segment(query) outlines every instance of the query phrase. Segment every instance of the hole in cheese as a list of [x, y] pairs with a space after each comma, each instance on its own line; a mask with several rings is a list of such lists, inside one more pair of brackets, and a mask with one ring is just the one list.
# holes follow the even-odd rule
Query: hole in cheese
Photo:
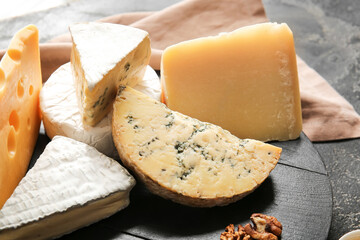
[[14, 127], [15, 131], [17, 132], [19, 128], [20, 123], [19, 121], [19, 117], [16, 111], [14, 110], [13, 110], [10, 115], [9, 120], [9, 124]]
[[[0, 78], [3, 85], [0, 95], [0, 138], [3, 142], [0, 145], [0, 207], [1, 209], [8, 198], [9, 198], [18, 184], [24, 176], [28, 168], [31, 157], [35, 147], [40, 125], [39, 101], [38, 94], [41, 88], [41, 74], [39, 50], [38, 37], [38, 32], [34, 26], [29, 26], [22, 29], [16, 33], [10, 43], [5, 57], [1, 61], [0, 65], [3, 73]], [[26, 125], [27, 118], [31, 119], [31, 129], [29, 130]], [[33, 85], [33, 93], [30, 97], [28, 93], [30, 84]], [[23, 94], [21, 99], [17, 96]], [[1, 80], [5, 75], [5, 80]], [[37, 31], [28, 31], [33, 29]]]
[[34, 86], [30, 85], [29, 90], [29, 95], [31, 96], [33, 93], [33, 87]]
[[23, 79], [20, 79], [17, 86], [17, 95], [20, 99], [24, 94], [24, 90]]
[[5, 76], [4, 72], [0, 67], [0, 90], [1, 92], [4, 87], [5, 85]]
[[11, 127], [8, 137], [7, 144], [7, 148], [9, 157], [12, 158], [15, 156], [16, 152], [16, 137], [14, 127]]
[[21, 52], [19, 50], [15, 49], [9, 49], [8, 52], [7, 52], [10, 58], [15, 61], [20, 61], [21, 57]]

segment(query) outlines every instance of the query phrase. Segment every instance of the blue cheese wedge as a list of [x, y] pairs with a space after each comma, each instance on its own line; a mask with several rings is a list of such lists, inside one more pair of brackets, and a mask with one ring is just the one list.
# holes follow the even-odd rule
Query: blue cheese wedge
[[84, 124], [94, 126], [104, 118], [110, 111], [119, 85], [125, 85], [134, 86], [143, 76], [150, 59], [151, 52], [149, 34], [145, 31], [130, 27], [117, 24], [91, 22], [87, 23], [80, 23], [74, 24], [69, 27], [72, 39], [71, 63], [74, 74], [80, 110]]
[[28, 172], [0, 211], [0, 239], [46, 239], [60, 236], [105, 218], [128, 206], [129, 202], [129, 192], [135, 184], [134, 178], [117, 162], [100, 153], [94, 148], [85, 144], [66, 137], [56, 136], [46, 147], [43, 153], [32, 168]]
[[[111, 113], [107, 114], [95, 127], [84, 126], [78, 105], [74, 81], [73, 81], [70, 63], [66, 63], [51, 75], [44, 85], [40, 94], [40, 107], [43, 119], [43, 122], [47, 135], [52, 138], [57, 135], [65, 136], [85, 143], [94, 147], [103, 154], [113, 158], [118, 159], [118, 154], [113, 142], [111, 130]], [[160, 100], [161, 89], [159, 77], [151, 67], [147, 66], [144, 76], [134, 88], [157, 100]]]
[[200, 121], [169, 109], [163, 104], [129, 87], [120, 90], [113, 107], [112, 131], [115, 145], [124, 164], [138, 176], [152, 192], [181, 204], [198, 207], [210, 207], [220, 205], [225, 205], [238, 200], [255, 190], [268, 176], [278, 162], [282, 149], [256, 140], [238, 138], [227, 131], [215, 125]]

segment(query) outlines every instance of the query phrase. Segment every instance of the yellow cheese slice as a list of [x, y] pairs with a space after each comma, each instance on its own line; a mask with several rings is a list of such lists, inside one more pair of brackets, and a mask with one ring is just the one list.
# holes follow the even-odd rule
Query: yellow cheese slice
[[297, 138], [302, 130], [302, 121], [296, 57], [292, 32], [286, 24], [264, 23], [241, 28], [229, 33], [223, 33], [217, 36], [203, 38], [187, 41], [168, 47], [163, 53], [161, 65], [163, 100], [169, 108], [199, 119], [216, 124], [228, 130], [233, 134], [241, 138], [251, 138], [264, 141], [273, 140], [287, 140]]
[[145, 31], [127, 26], [116, 24], [91, 22], [87, 23], [80, 23], [74, 24], [69, 27], [72, 38], [73, 45], [71, 55], [71, 62], [78, 98], [82, 119], [85, 125], [94, 126], [102, 120], [110, 111], [119, 85], [124, 85], [135, 86], [139, 80], [141, 80], [144, 74], [150, 58], [151, 52], [149, 34]]
[[124, 164], [134, 172], [146, 185], [152, 192], [161, 196], [182, 204], [199, 207], [210, 207], [218, 205], [225, 205], [238, 200], [255, 190], [268, 176], [277, 163], [281, 153], [281, 148], [255, 140], [238, 138], [227, 131], [215, 125], [200, 121], [169, 109], [163, 104], [127, 86], [115, 100], [113, 111], [112, 130], [115, 145]]
[[11, 41], [7, 51], [0, 63], [0, 110], [1, 108], [0, 120], [0, 208], [3, 206], [25, 174], [35, 146], [38, 135], [40, 125], [39, 94], [42, 84], [38, 38], [38, 31], [35, 25], [30, 25], [17, 32]]

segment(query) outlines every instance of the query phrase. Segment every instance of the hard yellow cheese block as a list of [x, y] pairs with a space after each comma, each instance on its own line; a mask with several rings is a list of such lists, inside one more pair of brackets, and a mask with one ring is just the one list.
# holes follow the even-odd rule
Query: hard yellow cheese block
[[163, 100], [169, 108], [199, 119], [216, 124], [228, 130], [233, 134], [241, 138], [251, 138], [264, 141], [273, 140], [287, 140], [297, 138], [302, 130], [302, 122], [296, 57], [292, 32], [286, 24], [264, 23], [241, 28], [229, 33], [224, 33], [217, 36], [197, 39], [184, 42], [168, 47], [163, 53], [161, 65], [162, 76]]
[[0, 65], [0, 110], [1, 108], [0, 120], [0, 208], [3, 206], [25, 174], [35, 146], [38, 135], [40, 125], [39, 94], [42, 84], [39, 49], [38, 40], [38, 30], [34, 25], [30, 25], [17, 32], [12, 40], [6, 53], [2, 59]]
[[85, 125], [94, 126], [102, 120], [110, 111], [119, 85], [124, 85], [135, 86], [143, 77], [151, 55], [150, 41], [148, 33], [142, 30], [117, 24], [88, 22], [90, 23], [80, 23], [69, 26], [70, 31], [72, 38], [73, 45], [71, 55], [71, 62], [82, 119]]

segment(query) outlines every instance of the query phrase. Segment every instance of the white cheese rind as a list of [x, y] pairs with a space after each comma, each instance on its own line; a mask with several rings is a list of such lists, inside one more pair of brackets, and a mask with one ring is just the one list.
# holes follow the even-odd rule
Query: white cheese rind
[[[100, 153], [94, 148], [85, 144], [66, 137], [56, 136], [46, 147], [43, 153], [19, 184], [12, 195], [5, 204], [0, 213], [0, 233], [5, 237], [8, 232], [17, 232], [21, 233], [22, 228], [34, 223], [36, 229], [41, 229], [42, 225], [47, 223], [47, 220], [52, 219], [59, 214], [63, 214], [58, 223], [61, 229], [61, 221], [65, 221], [73, 220], [75, 225], [76, 219], [71, 219], [71, 216], [67, 216], [72, 210], [85, 208], [99, 202], [110, 199], [112, 203], [117, 202], [119, 203], [116, 208], [111, 208], [114, 212], [107, 212], [104, 216], [103, 211], [107, 211], [105, 206], [101, 206], [92, 210], [91, 214], [90, 222], [82, 222], [86, 225], [90, 224], [112, 214], [126, 207], [129, 203], [129, 192], [135, 184], [134, 178], [116, 161]], [[69, 229], [62, 229], [64, 233], [69, 231]], [[111, 199], [115, 194], [119, 198]]]
[[268, 176], [277, 163], [282, 149], [259, 141], [248, 139], [239, 139], [225, 130], [213, 124], [202, 122], [169, 109], [164, 105], [127, 86], [117, 97], [114, 104], [112, 122], [114, 143], [124, 164], [134, 172], [146, 185], [152, 192], [161, 196], [182, 204], [199, 207], [210, 207], [218, 205], [225, 205], [238, 200], [256, 189]]
[[151, 55], [150, 39], [148, 33], [142, 30], [118, 24], [92, 22], [87, 23], [80, 23], [74, 24], [69, 27], [72, 39], [71, 64], [75, 82], [78, 102], [82, 116], [82, 121], [89, 126], [94, 126], [102, 120], [110, 111], [119, 86], [124, 85], [135, 86], [143, 77]]
[[[111, 112], [94, 127], [84, 126], [78, 104], [75, 86], [72, 75], [70, 63], [66, 63], [54, 72], [45, 83], [40, 94], [40, 108], [42, 113], [44, 126], [47, 134], [51, 139], [57, 135], [65, 136], [87, 144], [92, 146], [102, 153], [110, 157], [118, 159], [118, 154], [113, 142], [111, 130]], [[143, 78], [134, 88], [148, 95], [156, 100], [160, 100], [161, 89], [159, 77], [151, 67], [147, 66], [145, 74]]]
[[[103, 23], [91, 22], [87, 23], [72, 24], [69, 28], [72, 35], [73, 42], [76, 46], [77, 49], [80, 54], [80, 58], [89, 90], [93, 89], [111, 69], [113, 69], [120, 60], [126, 57], [128, 53], [137, 47], [140, 42], [148, 36], [147, 32], [142, 30], [127, 26], [117, 24]], [[98, 60], [101, 56], [101, 61]]]

